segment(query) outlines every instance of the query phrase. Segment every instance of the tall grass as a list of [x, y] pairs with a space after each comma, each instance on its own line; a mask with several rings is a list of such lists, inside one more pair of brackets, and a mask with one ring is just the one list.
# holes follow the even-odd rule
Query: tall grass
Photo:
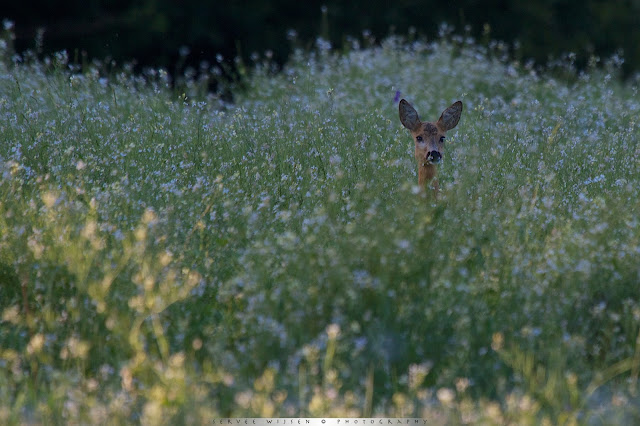
[[[88, 422], [197, 423], [221, 416], [421, 416], [437, 421], [505, 423], [637, 421], [640, 360], [640, 241], [637, 188], [640, 184], [640, 100], [636, 83], [619, 83], [615, 62], [577, 74], [568, 63], [544, 73], [503, 58], [499, 46], [489, 50], [462, 39], [411, 43], [391, 37], [378, 47], [335, 52], [324, 42], [312, 53], [298, 52], [281, 73], [274, 73], [270, 62], [257, 63], [230, 106], [203, 92], [203, 80], [184, 80], [176, 93], [162, 69], [139, 76], [95, 65], [75, 70], [63, 53], [47, 61], [4, 58], [0, 64], [0, 157], [3, 176], [0, 187], [0, 422]], [[419, 191], [410, 137], [399, 123], [394, 96], [399, 90], [426, 119], [434, 119], [455, 99], [465, 104], [460, 124], [449, 136], [440, 176], [441, 198], [437, 203]]]

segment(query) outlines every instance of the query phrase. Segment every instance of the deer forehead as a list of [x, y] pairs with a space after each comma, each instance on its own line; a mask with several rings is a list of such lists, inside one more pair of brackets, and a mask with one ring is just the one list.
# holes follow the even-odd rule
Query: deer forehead
[[422, 133], [425, 135], [436, 135], [438, 134], [438, 130], [437, 126], [432, 123], [428, 122], [424, 123], [423, 124], [423, 129]]
[[439, 135], [444, 135], [444, 131], [438, 128], [436, 124], [429, 122], [423, 122], [419, 128], [414, 132], [414, 137], [419, 135], [426, 139], [428, 138], [430, 139]]

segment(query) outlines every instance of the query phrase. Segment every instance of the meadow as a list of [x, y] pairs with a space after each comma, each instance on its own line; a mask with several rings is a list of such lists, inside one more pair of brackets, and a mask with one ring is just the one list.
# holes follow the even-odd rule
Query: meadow
[[[481, 46], [468, 39], [449, 37], [427, 42], [391, 37], [378, 46], [353, 46], [339, 51], [322, 41], [310, 52], [299, 51], [279, 73], [265, 56], [239, 66], [244, 81], [232, 86], [233, 104], [207, 92], [207, 78], [219, 72], [218, 63], [184, 76], [173, 87], [165, 70], [147, 70], [141, 75], [98, 62], [76, 67], [63, 52], [51, 58], [0, 56], [0, 424], [88, 423], [199, 424], [218, 417], [307, 417], [412, 416], [434, 423], [535, 424], [616, 424], [640, 422], [640, 245], [638, 189], [640, 185], [640, 80], [619, 81], [620, 58], [615, 57], [577, 72], [570, 55], [543, 70], [508, 58], [504, 45]], [[448, 134], [437, 202], [419, 190], [411, 137], [398, 121], [397, 91], [429, 120], [457, 99], [465, 104], [459, 125]]]

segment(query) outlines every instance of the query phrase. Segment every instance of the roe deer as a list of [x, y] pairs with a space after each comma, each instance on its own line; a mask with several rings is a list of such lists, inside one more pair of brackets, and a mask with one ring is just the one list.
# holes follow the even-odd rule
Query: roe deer
[[402, 125], [410, 131], [415, 141], [415, 157], [418, 163], [418, 182], [421, 188], [424, 188], [427, 182], [433, 181], [434, 191], [436, 199], [439, 191], [439, 186], [436, 178], [436, 169], [435, 165], [441, 161], [443, 155], [445, 136], [446, 132], [456, 127], [460, 119], [463, 107], [462, 102], [458, 101], [452, 104], [451, 106], [444, 110], [437, 122], [422, 122], [419, 117], [415, 109], [403, 98], [399, 105], [399, 115]]

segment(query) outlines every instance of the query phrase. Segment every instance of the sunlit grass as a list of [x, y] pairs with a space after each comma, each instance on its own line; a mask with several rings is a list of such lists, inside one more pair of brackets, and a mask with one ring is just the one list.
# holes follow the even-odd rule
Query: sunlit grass
[[[48, 61], [0, 61], [0, 161], [0, 422], [197, 422], [220, 416], [421, 416], [437, 421], [504, 423], [637, 421], [640, 360], [640, 240], [637, 189], [640, 185], [640, 102], [636, 83], [619, 83], [614, 63], [579, 75], [568, 66], [560, 69], [563, 79], [502, 59], [500, 49], [488, 50], [463, 40], [411, 43], [389, 38], [381, 47], [335, 52], [322, 42], [313, 53], [300, 53], [277, 75], [268, 63], [258, 63], [230, 106], [207, 94], [199, 81], [184, 80], [178, 91], [170, 89], [165, 72], [152, 70], [137, 78], [128, 71], [107, 73], [100, 64], [73, 71], [62, 54]], [[411, 139], [399, 123], [395, 95], [399, 90], [426, 119], [433, 119], [455, 99], [465, 103], [460, 125], [450, 133], [440, 174], [441, 200], [437, 203], [419, 193]]]

